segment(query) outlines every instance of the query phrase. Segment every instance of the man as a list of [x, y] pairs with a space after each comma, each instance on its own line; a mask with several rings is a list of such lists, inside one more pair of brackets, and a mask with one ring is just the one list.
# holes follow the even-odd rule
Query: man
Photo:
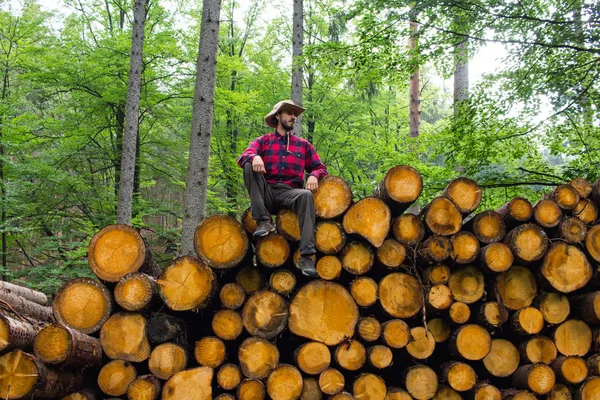
[[[277, 103], [265, 118], [266, 124], [277, 130], [253, 140], [237, 161], [239, 166], [244, 169], [244, 180], [251, 199], [252, 216], [257, 222], [257, 229], [253, 235], [255, 239], [268, 234], [274, 230], [270, 218], [271, 214], [283, 208], [294, 210], [298, 216], [301, 231], [300, 250], [300, 257], [296, 266], [307, 276], [316, 278], [317, 274], [312, 256], [316, 253], [314, 242], [315, 230], [315, 212], [312, 192], [318, 188], [318, 180], [327, 174], [327, 170], [312, 145], [306, 140], [293, 135], [292, 131], [297, 117], [306, 110], [287, 99]], [[310, 174], [304, 184], [304, 170]]]

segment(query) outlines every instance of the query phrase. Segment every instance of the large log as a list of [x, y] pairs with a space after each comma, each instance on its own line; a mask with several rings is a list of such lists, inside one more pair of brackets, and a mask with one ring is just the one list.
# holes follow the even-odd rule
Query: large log
[[535, 299], [535, 305], [540, 311], [545, 321], [549, 324], [555, 325], [564, 322], [568, 316], [571, 309], [568, 298], [564, 294], [556, 293], [542, 293]]
[[562, 355], [569, 356], [577, 356], [581, 357], [588, 353], [592, 344], [592, 332], [588, 325], [582, 321], [574, 319], [569, 319], [557, 327], [553, 335], [553, 339], [557, 349]]
[[52, 308], [47, 306], [43, 306], [28, 300], [12, 292], [3, 290], [0, 289], [0, 307], [20, 316], [29, 317], [33, 318], [33, 319], [45, 322], [54, 322]]
[[538, 395], [542, 395], [550, 392], [555, 383], [555, 375], [553, 370], [549, 366], [542, 363], [537, 364], [521, 365], [513, 375], [513, 383], [516, 388], [530, 390]]
[[265, 290], [254, 294], [249, 298], [244, 306], [242, 313], [242, 317], [243, 325], [250, 334], [265, 339], [272, 339], [281, 333], [286, 326], [288, 319], [288, 307], [287, 303], [283, 297], [271, 291]]
[[549, 365], [557, 358], [557, 350], [555, 344], [550, 338], [543, 336], [535, 336], [523, 342], [519, 345], [519, 354], [523, 363], [532, 364], [541, 362]]
[[202, 308], [207, 305], [216, 289], [216, 279], [211, 269], [202, 260], [189, 256], [184, 256], [176, 259], [169, 263], [157, 280], [160, 295], [166, 305], [171, 309], [177, 311], [193, 310]]
[[238, 357], [242, 373], [247, 377], [253, 379], [262, 379], [267, 377], [278, 364], [280, 354], [278, 348], [267, 340], [255, 337], [252, 337], [247, 339], [239, 346]]
[[140, 362], [146, 360], [150, 355], [151, 350], [147, 335], [147, 320], [141, 314], [135, 313], [116, 313], [111, 316], [102, 327], [100, 333], [100, 341], [105, 354], [112, 359], [119, 359], [134, 362]]
[[468, 360], [474, 361], [483, 359], [490, 353], [492, 341], [489, 332], [479, 325], [473, 324], [468, 324], [457, 328], [450, 339], [450, 343], [449, 344], [451, 353], [458, 355]]
[[482, 191], [479, 185], [474, 181], [470, 179], [462, 177], [459, 177], [450, 182], [444, 191], [442, 195], [446, 197], [454, 203], [457, 208], [463, 215], [467, 215], [475, 211], [481, 202], [482, 198]]
[[569, 293], [584, 287], [592, 277], [593, 272], [591, 266], [584, 253], [575, 246], [564, 243], [557, 243], [548, 251], [543, 261], [541, 273], [556, 290], [563, 293]]
[[572, 384], [578, 384], [584, 381], [588, 374], [588, 367], [584, 359], [579, 357], [573, 357], [559, 356], [552, 364], [552, 368], [558, 378], [562, 381]]
[[380, 247], [383, 243], [389, 232], [391, 220], [391, 213], [389, 207], [380, 199], [373, 197], [367, 197], [353, 204], [348, 210], [344, 216], [343, 221], [343, 228], [349, 234], [357, 234], [363, 237], [376, 248]]
[[438, 197], [428, 204], [421, 213], [426, 225], [433, 234], [444, 236], [450, 236], [459, 232], [463, 221], [462, 215], [453, 203], [445, 197]]
[[34, 346], [35, 355], [43, 362], [47, 364], [57, 364], [62, 367], [83, 368], [101, 365], [103, 354], [101, 345], [99, 340], [59, 324], [49, 324], [40, 330], [35, 339]]
[[379, 297], [381, 305], [386, 312], [393, 317], [398, 318], [409, 318], [415, 315], [421, 310], [423, 303], [423, 297], [419, 283], [417, 279], [407, 274], [398, 272], [389, 274], [382, 279], [379, 285]]
[[398, 215], [405, 211], [411, 205], [417, 200], [421, 193], [423, 188], [423, 182], [420, 173], [412, 167], [405, 165], [400, 165], [392, 168], [387, 172], [384, 178], [376, 187], [373, 193], [375, 196], [385, 201], [392, 209], [394, 214]]
[[98, 331], [109, 317], [112, 311], [112, 295], [104, 285], [96, 280], [85, 278], [78, 278], [65, 282], [57, 292], [54, 298], [53, 305], [53, 313], [57, 322], [86, 334], [94, 333]]
[[532, 224], [524, 224], [516, 227], [507, 234], [504, 241], [510, 248], [516, 260], [526, 264], [540, 260], [546, 252], [549, 242], [546, 234], [538, 225]]
[[321, 179], [320, 178], [318, 190], [313, 193], [316, 216], [325, 219], [332, 219], [341, 216], [350, 206], [352, 202], [352, 193], [347, 183], [337, 176], [328, 175]]
[[248, 237], [241, 224], [231, 217], [223, 215], [215, 215], [202, 221], [196, 230], [194, 237], [194, 248], [199, 257], [209, 266], [216, 269], [226, 269], [231, 268], [237, 265], [243, 260], [247, 253], [249, 244]]
[[213, 370], [208, 367], [199, 367], [179, 372], [173, 376], [165, 383], [162, 394], [162, 400], [177, 400], [181, 399], [192, 400], [212, 400], [212, 388], [211, 384], [213, 377]]

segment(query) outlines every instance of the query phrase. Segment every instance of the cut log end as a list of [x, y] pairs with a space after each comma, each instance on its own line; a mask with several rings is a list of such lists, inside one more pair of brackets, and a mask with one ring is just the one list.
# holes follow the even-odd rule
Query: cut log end
[[390, 348], [386, 346], [381, 345], [377, 345], [367, 349], [369, 364], [378, 369], [382, 369], [387, 368], [392, 365], [393, 359], [393, 354]]
[[59, 364], [76, 368], [100, 365], [102, 360], [102, 349], [100, 343], [97, 339], [78, 332], [59, 324], [49, 324], [40, 330], [35, 338], [34, 347], [34, 351], [37, 357], [43, 362], [47, 364]]
[[515, 265], [508, 270], [500, 274], [496, 279], [496, 287], [505, 307], [511, 310], [517, 310], [531, 305], [537, 293], [537, 285], [534, 277], [528, 269]]
[[226, 355], [226, 347], [224, 343], [220, 338], [211, 336], [205, 336], [196, 343], [194, 351], [194, 355], [196, 360], [200, 366], [207, 366], [214, 369], [220, 366], [224, 362]]
[[585, 247], [588, 253], [592, 259], [599, 263], [600, 263], [600, 224], [592, 226], [589, 230], [585, 239]]
[[349, 242], [344, 248], [341, 253], [340, 260], [344, 269], [354, 275], [361, 275], [367, 273], [372, 267], [374, 263], [374, 254], [370, 246], [360, 242]]
[[452, 293], [449, 287], [445, 285], [433, 285], [429, 290], [427, 297], [427, 303], [432, 307], [437, 310], [444, 310], [450, 307], [453, 301], [452, 297]]
[[456, 324], [464, 324], [470, 319], [471, 315], [471, 311], [468, 305], [463, 302], [456, 301], [449, 307], [449, 316], [452, 322]]
[[592, 186], [589, 181], [588, 181], [584, 178], [577, 177], [573, 179], [568, 183], [577, 191], [577, 192], [581, 198], [587, 198], [592, 192]]
[[481, 326], [473, 324], [465, 325], [457, 329], [452, 340], [452, 344], [458, 354], [464, 358], [471, 361], [480, 360], [487, 356], [490, 351], [492, 342], [489, 332]]
[[212, 400], [212, 388], [211, 384], [213, 377], [213, 370], [208, 367], [197, 367], [199, 368], [190, 369], [179, 372], [169, 379], [165, 384], [162, 393], [162, 400], [177, 400], [181, 399], [194, 400]]
[[139, 377], [132, 382], [129, 386], [127, 390], [127, 394], [128, 400], [153, 400], [158, 399], [161, 389], [161, 383], [158, 378], [152, 375], [145, 375]]
[[590, 264], [584, 253], [576, 247], [565, 243], [558, 243], [550, 249], [544, 259], [541, 272], [542, 274], [556, 290], [565, 293], [569, 293], [585, 286], [592, 277], [593, 272]]
[[194, 244], [195, 250], [199, 257], [211, 267], [218, 269], [225, 269], [233, 267], [239, 264], [246, 255], [248, 250], [249, 242], [248, 237], [241, 224], [231, 217], [223, 215], [215, 215], [202, 221], [196, 230], [194, 237]]
[[421, 309], [423, 302], [421, 288], [417, 279], [409, 275], [402, 273], [391, 273], [381, 280], [379, 287], [379, 298], [383, 308], [387, 313], [396, 318], [409, 318], [417, 314]]
[[236, 389], [242, 380], [242, 376], [240, 370], [238, 366], [234, 364], [226, 364], [221, 366], [217, 374], [217, 382], [219, 386], [225, 390], [232, 390]]
[[254, 293], [262, 288], [264, 283], [263, 277], [259, 269], [254, 267], [248, 267], [240, 269], [236, 276], [236, 281], [243, 289], [247, 296]]
[[329, 255], [319, 258], [316, 265], [317, 272], [320, 278], [326, 280], [333, 280], [337, 279], [340, 275], [342, 270], [342, 264], [341, 260], [337, 257], [332, 255]]
[[572, 214], [583, 221], [584, 223], [588, 224], [592, 223], [598, 219], [598, 207], [595, 203], [590, 200], [586, 199], [582, 199], [572, 211]]
[[211, 269], [199, 259], [193, 257], [185, 256], [176, 259], [169, 264], [160, 276], [157, 281], [162, 299], [169, 308], [176, 311], [181, 311], [192, 310], [204, 307], [212, 295], [216, 284], [214, 276]]
[[422, 178], [419, 172], [412, 167], [405, 165], [400, 165], [392, 168], [387, 172], [381, 188], [386, 193], [382, 197], [402, 205], [408, 204], [409, 205], [418, 199], [422, 191], [423, 185]]
[[214, 334], [223, 340], [234, 340], [241, 335], [243, 328], [243, 323], [242, 316], [236, 311], [228, 309], [224, 309], [218, 311], [213, 317], [211, 325]]
[[368, 307], [374, 304], [377, 300], [377, 296], [378, 286], [376, 282], [372, 278], [368, 277], [357, 277], [350, 285], [350, 292], [352, 296], [358, 305], [362, 307]]
[[392, 228], [392, 232], [396, 240], [408, 247], [412, 247], [418, 243], [423, 239], [425, 232], [425, 227], [423, 221], [416, 215], [410, 213], [406, 213], [395, 218]]
[[288, 240], [293, 241], [300, 241], [301, 234], [298, 217], [294, 211], [286, 209], [283, 209], [278, 212], [276, 216], [276, 224], [277, 232], [282, 236]]
[[336, 254], [342, 249], [346, 242], [346, 234], [340, 224], [334, 221], [322, 221], [316, 224], [315, 241], [315, 246], [317, 250], [325, 254]]
[[499, 242], [490, 244], [482, 248], [480, 252], [481, 262], [482, 265], [485, 269], [495, 273], [503, 272], [507, 270], [513, 265], [514, 257], [509, 247], [505, 244]]
[[362, 400], [362, 399], [383, 400], [385, 399], [387, 392], [385, 381], [380, 377], [374, 374], [366, 373], [367, 374], [362, 374], [354, 380], [353, 387], [353, 392], [355, 399]]
[[494, 339], [491, 343], [490, 352], [484, 357], [483, 362], [486, 369], [491, 375], [498, 377], [507, 377], [513, 374], [518, 368], [520, 359], [518, 350], [512, 343], [504, 339]]
[[151, 301], [155, 292], [155, 281], [150, 276], [137, 272], [126, 275], [122, 278], [116, 286], [114, 291], [115, 301], [127, 311], [139, 311], [147, 308]]
[[236, 283], [227, 283], [221, 288], [219, 298], [220, 296], [221, 304], [224, 308], [235, 310], [241, 307], [245, 301], [246, 297], [245, 292], [242, 286]]
[[15, 350], [0, 357], [0, 396], [4, 399], [20, 399], [32, 393], [39, 379], [37, 366], [34, 360], [27, 354], [19, 350]]
[[420, 360], [426, 359], [433, 354], [434, 349], [435, 351], [436, 342], [434, 338], [432, 333], [428, 330], [421, 326], [410, 329], [410, 340], [406, 347], [409, 354], [414, 358]]
[[130, 362], [122, 360], [113, 360], [103, 366], [98, 375], [98, 385], [102, 392], [110, 396], [120, 396], [125, 395], [129, 386], [137, 377], [137, 373], [135, 368]]
[[267, 381], [267, 392], [272, 400], [279, 400], [298, 399], [302, 393], [303, 383], [303, 379], [301, 374], [295, 366], [287, 365], [281, 365], [270, 374]]
[[378, 261], [388, 268], [393, 269], [398, 268], [404, 261], [406, 257], [406, 250], [405, 246], [393, 239], [389, 238], [386, 239], [381, 247], [377, 249], [376, 254]]
[[520, 223], [526, 222], [530, 220], [533, 214], [533, 207], [530, 201], [522, 197], [516, 197], [498, 209], [497, 212], [504, 217], [505, 220], [510, 221], [514, 221]]
[[319, 386], [322, 392], [328, 395], [334, 395], [340, 392], [344, 387], [345, 383], [345, 379], [343, 374], [338, 370], [333, 368], [329, 368], [321, 373], [319, 376]]
[[319, 218], [328, 219], [336, 218], [344, 213], [350, 206], [352, 202], [352, 193], [348, 184], [339, 177], [328, 175], [320, 180], [318, 190], [313, 194], [316, 214]]
[[[539, 309], [545, 321], [550, 324], [559, 324], [565, 321], [570, 312], [570, 306], [568, 298], [564, 295], [559, 293], [545, 293], [540, 295], [536, 301]], [[600, 313], [600, 302], [599, 305], [598, 303]]]
[[425, 211], [425, 223], [432, 232], [437, 235], [450, 236], [458, 233], [462, 225], [463, 218], [461, 214], [454, 204], [449, 200], [442, 197], [438, 197], [429, 204]]
[[290, 255], [290, 246], [288, 241], [284, 237], [277, 233], [270, 233], [270, 234], [259, 239], [256, 248], [256, 258], [258, 263], [268, 268], [276, 268], [283, 265], [288, 259]]
[[56, 321], [62, 324], [77, 330], [83, 333], [89, 334], [98, 331], [109, 317], [112, 311], [112, 298], [111, 294], [105, 286], [98, 281], [86, 278], [78, 278], [67, 282], [60, 288], [55, 297], [53, 304], [53, 311]]
[[516, 333], [523, 335], [533, 335], [539, 333], [543, 329], [544, 325], [544, 319], [542, 313], [537, 309], [533, 307], [526, 307], [522, 309], [517, 311], [512, 317], [513, 329]]
[[297, 281], [296, 277], [292, 271], [286, 269], [282, 269], [272, 273], [270, 277], [270, 286], [273, 291], [277, 293], [282, 295], [286, 295], [292, 293], [296, 286]]
[[447, 341], [450, 336], [452, 331], [450, 326], [448, 322], [444, 319], [440, 318], [435, 318], [428, 322], [428, 329], [432, 334], [437, 344], [438, 343], [442, 343]]
[[456, 263], [463, 264], [467, 264], [473, 262], [477, 257], [480, 247], [477, 237], [472, 232], [464, 231], [452, 236], [451, 241], [451, 249], [452, 247], [451, 257]]
[[310, 342], [300, 347], [298, 351], [296, 357], [298, 367], [305, 373], [311, 375], [318, 375], [329, 367], [331, 363], [331, 354], [329, 348], [324, 344], [317, 342]]
[[286, 326], [288, 319], [288, 305], [283, 297], [271, 291], [265, 290], [253, 294], [248, 300], [244, 306], [242, 313], [242, 317], [243, 325], [250, 334], [256, 336], [266, 339], [272, 339], [281, 333]]
[[449, 183], [444, 192], [443, 195], [452, 201], [460, 212], [466, 215], [476, 210], [482, 199], [482, 191], [479, 185], [474, 181], [468, 178], [460, 177]]
[[553, 228], [559, 225], [563, 215], [562, 209], [559, 206], [554, 200], [548, 199], [543, 199], [538, 202], [534, 207], [534, 218], [537, 224], [545, 228]]
[[389, 232], [391, 219], [391, 213], [389, 207], [380, 199], [373, 197], [368, 197], [359, 201], [351, 206], [344, 216], [343, 221], [343, 227], [346, 232], [350, 234], [357, 234], [363, 237], [372, 244], [376, 248], [381, 247]]
[[559, 326], [554, 333], [554, 342], [558, 351], [565, 356], [577, 356], [582, 357], [590, 350], [592, 342], [592, 332], [589, 326], [585, 322], [578, 320], [572, 319], [566, 321]]
[[245, 340], [240, 346], [238, 353], [238, 357], [242, 373], [248, 378], [257, 379], [261, 379], [266, 378], [279, 363], [279, 351], [277, 347], [268, 341], [256, 337], [252, 337]]
[[351, 340], [341, 344], [336, 349], [335, 354], [335, 358], [339, 366], [344, 369], [350, 371], [357, 371], [365, 365], [367, 358], [366, 350], [363, 344], [357, 340]]
[[384, 323], [382, 326], [383, 332], [383, 340], [387, 346], [396, 349], [404, 348], [408, 344], [411, 339], [411, 332], [409, 327], [405, 321], [398, 319], [394, 319]]
[[473, 219], [472, 226], [473, 232], [480, 242], [487, 244], [498, 242], [503, 239], [506, 234], [506, 227], [503, 218], [497, 213], [491, 210], [487, 210], [477, 214]]
[[462, 392], [470, 390], [477, 384], [477, 375], [474, 370], [469, 364], [462, 362], [450, 362], [442, 367], [443, 377], [453, 389], [459, 392]]
[[429, 367], [422, 365], [412, 367], [408, 368], [406, 375], [406, 388], [413, 398], [419, 400], [427, 400], [433, 398], [438, 389], [438, 378], [436, 373]]
[[473, 266], [463, 266], [452, 271], [448, 285], [452, 293], [454, 300], [463, 302], [469, 304], [476, 302], [483, 296], [485, 285], [483, 274], [478, 269]]
[[253, 379], [248, 379], [241, 382], [236, 392], [238, 400], [261, 400], [265, 399], [266, 394], [266, 390], [264, 385], [261, 381]]
[[561, 209], [566, 210], [571, 210], [577, 205], [580, 200], [580, 196], [576, 189], [572, 186], [568, 184], [561, 184], [556, 187], [552, 192], [551, 197], [557, 204]]
[[538, 225], [532, 224], [525, 224], [517, 227], [510, 232], [506, 237], [505, 243], [509, 246], [512, 251], [514, 256], [519, 260], [528, 263], [539, 260], [544, 256], [548, 247], [548, 239], [546, 233]]
[[142, 315], [135, 313], [118, 313], [111, 316], [103, 326], [100, 332], [100, 341], [105, 354], [110, 358], [115, 359], [120, 359], [133, 362], [140, 362], [146, 360], [150, 355], [151, 350], [147, 335], [147, 321]]
[[368, 342], [372, 342], [377, 340], [381, 336], [382, 328], [380, 322], [376, 318], [372, 317], [367, 317], [361, 319], [358, 324], [357, 331], [359, 335], [364, 341]]
[[525, 362], [533, 364], [541, 362], [549, 365], [557, 358], [557, 350], [553, 341], [547, 337], [543, 336], [539, 336], [530, 339], [522, 343], [519, 347], [522, 360]]

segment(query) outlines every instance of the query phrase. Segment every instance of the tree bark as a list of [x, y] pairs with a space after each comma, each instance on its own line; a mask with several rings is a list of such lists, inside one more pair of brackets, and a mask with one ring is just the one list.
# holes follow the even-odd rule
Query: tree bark
[[205, 211], [208, 181], [208, 169], [210, 150], [210, 140], [212, 132], [212, 117], [213, 111], [219, 27], [221, 4], [221, 0], [203, 0], [202, 21], [197, 62], [196, 84], [195, 89], [189, 152], [189, 156], [184, 205], [184, 215], [182, 224], [181, 255], [194, 255], [194, 235], [196, 228], [205, 217]]
[[409, 56], [412, 66], [413, 71], [410, 77], [410, 128], [409, 137], [414, 138], [419, 137], [420, 113], [420, 101], [419, 78], [419, 66], [417, 61], [414, 61], [418, 52], [418, 38], [419, 24], [416, 22], [417, 18], [416, 4], [411, 3], [410, 18]]
[[[304, 33], [304, 19], [303, 0], [294, 0], [293, 11], [293, 30], [292, 34], [293, 40], [292, 73], [291, 100], [297, 105], [302, 106], [303, 71], [302, 60]], [[302, 137], [302, 119], [299, 115], [294, 126], [294, 134], [299, 137]]]

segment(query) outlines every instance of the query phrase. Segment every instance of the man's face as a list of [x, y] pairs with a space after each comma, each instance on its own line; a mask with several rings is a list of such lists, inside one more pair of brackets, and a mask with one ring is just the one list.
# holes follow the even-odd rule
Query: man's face
[[293, 127], [295, 123], [297, 117], [297, 113], [295, 111], [285, 110], [284, 110], [276, 116], [278, 120], [280, 125], [285, 129], [283, 130], [289, 131], [293, 130]]

